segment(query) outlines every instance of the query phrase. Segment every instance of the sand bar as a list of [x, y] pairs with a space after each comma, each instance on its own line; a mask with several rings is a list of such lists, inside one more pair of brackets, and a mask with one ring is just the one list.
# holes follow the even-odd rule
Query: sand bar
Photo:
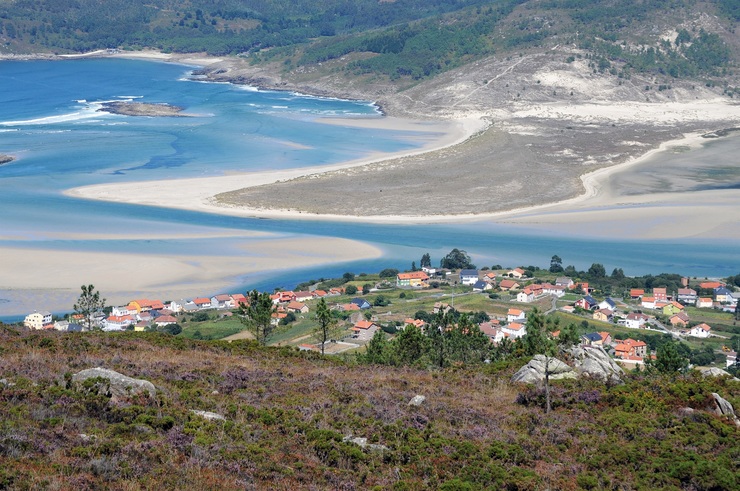
[[82, 252], [8, 247], [0, 247], [3, 266], [0, 270], [0, 315], [11, 315], [36, 310], [69, 311], [78, 295], [80, 285], [93, 284], [108, 301], [109, 305], [125, 303], [133, 298], [149, 296], [168, 300], [212, 295], [221, 292], [233, 292], [237, 286], [245, 282], [250, 274], [281, 269], [304, 268], [323, 264], [377, 258], [383, 254], [376, 247], [353, 240], [325, 237], [303, 237], [285, 238], [277, 237], [245, 242], [240, 248], [244, 253], [227, 256], [200, 256]]

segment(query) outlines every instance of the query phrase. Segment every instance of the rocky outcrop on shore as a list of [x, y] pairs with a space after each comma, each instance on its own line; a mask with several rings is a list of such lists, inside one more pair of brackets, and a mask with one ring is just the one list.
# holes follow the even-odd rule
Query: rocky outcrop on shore
[[166, 117], [185, 117], [190, 115], [182, 114], [184, 108], [164, 103], [147, 103], [122, 101], [120, 102], [112, 102], [104, 103], [99, 111], [122, 115], [133, 116]]
[[9, 155], [1, 154], [0, 155], [0, 165], [6, 164], [11, 162], [15, 160], [15, 157]]

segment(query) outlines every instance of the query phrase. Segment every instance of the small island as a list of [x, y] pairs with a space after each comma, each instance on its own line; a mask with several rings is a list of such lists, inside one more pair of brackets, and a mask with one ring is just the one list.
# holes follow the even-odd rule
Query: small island
[[145, 103], [139, 102], [117, 101], [115, 102], [108, 102], [103, 104], [99, 111], [130, 116], [147, 116], [184, 117], [188, 115], [181, 114], [184, 108], [164, 103]]
[[15, 157], [9, 155], [1, 154], [0, 155], [0, 165], [6, 164], [11, 162], [15, 160]]

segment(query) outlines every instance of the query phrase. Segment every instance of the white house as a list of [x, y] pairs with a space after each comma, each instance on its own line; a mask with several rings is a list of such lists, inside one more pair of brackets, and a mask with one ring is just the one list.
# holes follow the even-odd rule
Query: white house
[[529, 289], [525, 288], [524, 290], [520, 291], [517, 295], [517, 301], [519, 302], [528, 303], [534, 301], [534, 293]]
[[111, 315], [106, 318], [102, 329], [105, 331], [118, 331], [126, 329], [130, 325], [135, 323], [134, 319], [131, 315], [119, 316]]
[[460, 280], [461, 284], [466, 285], [474, 285], [478, 280], [478, 270], [474, 269], [464, 269], [460, 271]]
[[526, 314], [523, 310], [517, 309], [512, 308], [508, 310], [507, 317], [507, 322], [510, 323], [514, 322], [523, 321], [526, 319]]
[[710, 333], [711, 327], [705, 323], [702, 323], [691, 328], [688, 335], [696, 337], [705, 338], [710, 337]]
[[708, 297], [700, 297], [702, 298], [697, 298], [696, 303], [697, 304], [695, 304], [697, 308], [712, 308], [714, 303], [713, 299]]
[[522, 338], [526, 333], [526, 325], [516, 322], [512, 322], [502, 327], [501, 330], [506, 334], [512, 339]]
[[640, 313], [633, 312], [628, 314], [622, 323], [627, 327], [637, 329], [643, 327], [649, 318], [647, 315]]
[[211, 297], [210, 302], [211, 306], [218, 309], [233, 308], [235, 307], [231, 295], [225, 294], [219, 294]]
[[24, 320], [24, 326], [28, 328], [36, 329], [40, 329], [49, 328], [52, 326], [52, 313], [45, 311], [40, 312], [35, 312], [26, 316]]
[[111, 314], [113, 316], [126, 316], [135, 314], [136, 313], [135, 309], [133, 312], [127, 307], [129, 306], [118, 306], [116, 307], [112, 307]]
[[598, 308], [601, 309], [608, 309], [612, 311], [616, 311], [616, 302], [608, 296], [607, 298], [598, 304]]

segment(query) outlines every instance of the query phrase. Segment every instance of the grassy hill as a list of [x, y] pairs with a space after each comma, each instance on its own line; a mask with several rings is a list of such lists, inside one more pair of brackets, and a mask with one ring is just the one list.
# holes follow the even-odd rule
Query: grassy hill
[[[4, 326], [0, 330], [0, 485], [8, 489], [461, 489], [675, 489], [708, 490], [737, 489], [740, 479], [736, 426], [708, 411], [713, 391], [740, 406], [740, 383], [695, 375], [665, 377], [634, 374], [618, 387], [591, 380], [555, 383], [553, 413], [543, 414], [541, 390], [509, 383], [510, 375], [526, 360], [474, 368], [460, 365], [438, 371], [368, 365], [285, 348], [261, 348], [250, 342], [195, 341], [154, 333], [69, 333], [20, 331]], [[153, 382], [157, 389], [156, 401], [139, 395], [113, 401], [109, 396], [73, 387], [71, 374], [98, 365]], [[207, 420], [190, 410], [203, 410], [221, 414], [226, 420]], [[384, 447], [364, 448], [344, 438], [351, 435]], [[425, 395], [426, 401], [418, 407], [407, 405], [415, 395]]]

